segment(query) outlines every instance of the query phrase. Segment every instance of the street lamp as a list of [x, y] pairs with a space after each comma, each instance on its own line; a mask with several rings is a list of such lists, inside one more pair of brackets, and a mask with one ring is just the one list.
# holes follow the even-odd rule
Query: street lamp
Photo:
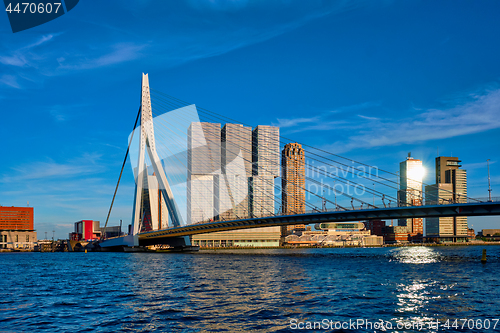
[[373, 195], [373, 206], [375, 206], [375, 183], [373, 183], [373, 192], [374, 190]]
[[490, 174], [489, 163], [490, 159], [487, 159], [488, 178], [488, 186], [489, 198], [489, 202], [492, 202], [491, 191], [492, 191], [490, 181]]
[[336, 188], [336, 183], [334, 179], [334, 187], [333, 185], [334, 194], [335, 210], [336, 212], [337, 210], [337, 203]]

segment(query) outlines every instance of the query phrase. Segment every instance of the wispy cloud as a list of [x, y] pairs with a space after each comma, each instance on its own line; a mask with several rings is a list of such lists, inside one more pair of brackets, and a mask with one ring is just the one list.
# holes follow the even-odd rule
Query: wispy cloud
[[[56, 230], [56, 237], [67, 237], [67, 233], [73, 229], [72, 222], [83, 219], [103, 220], [109, 209], [109, 205], [116, 183], [116, 179], [106, 179], [106, 172], [111, 162], [105, 159], [102, 154], [92, 152], [82, 154], [74, 158], [63, 161], [56, 161], [49, 159], [19, 165], [8, 170], [0, 177], [0, 205], [23, 205], [29, 200], [30, 206], [35, 207], [35, 229], [39, 230], [39, 237], [43, 237], [40, 232]], [[129, 219], [131, 215], [130, 196], [134, 189], [134, 184], [122, 179], [111, 217], [113, 226], [119, 218]]]
[[102, 168], [97, 163], [102, 156], [98, 154], [86, 154], [83, 156], [64, 163], [59, 163], [49, 159], [46, 161], [39, 161], [19, 166], [12, 169], [14, 175], [3, 175], [0, 179], [0, 183], [12, 183], [30, 180], [34, 180], [71, 177], [94, 174], [97, 173], [102, 172]]
[[14, 50], [10, 51], [10, 55], [0, 55], [0, 64], [18, 67], [34, 66], [38, 56], [32, 50], [37, 47], [52, 40], [52, 39], [61, 34], [49, 34], [41, 37], [32, 43], [26, 45]]
[[370, 123], [351, 135], [347, 136], [345, 140], [335, 142], [332, 147], [343, 152], [358, 148], [366, 148], [407, 144], [454, 137], [486, 131], [500, 127], [500, 89], [488, 91], [482, 94], [471, 94], [467, 96], [468, 101], [464, 103], [463, 98], [458, 100], [455, 105], [451, 105], [446, 108], [431, 108], [423, 110], [414, 117], [389, 120], [371, 119], [362, 116]]
[[[487, 163], [485, 160], [484, 162], [470, 163], [465, 163], [463, 164], [463, 168], [468, 170], [481, 169], [487, 169]], [[490, 166], [496, 163], [496, 161], [491, 161], [489, 162]]]
[[110, 50], [106, 53], [93, 58], [88, 58], [83, 55], [77, 56], [73, 56], [70, 58], [66, 58], [62, 57], [58, 59], [59, 65], [57, 70], [82, 70], [95, 68], [112, 65], [137, 59], [141, 56], [141, 52], [148, 44], [122, 43], [118, 43], [111, 46]]
[[64, 122], [63, 121], [67, 120], [67, 115], [61, 112], [61, 111], [57, 109], [53, 109], [49, 111], [51, 115], [56, 121], [60, 122]]
[[17, 76], [5, 74], [0, 77], [0, 83], [2, 83], [11, 87], [19, 89], [21, 88], [17, 80]]
[[[284, 118], [278, 118], [277, 122], [273, 122], [272, 125], [287, 129], [286, 132], [288, 134], [311, 131], [326, 131], [334, 129], [347, 129], [351, 130], [365, 126], [355, 122], [350, 122], [345, 119], [346, 117], [342, 118], [341, 114], [345, 113], [349, 114], [355, 111], [368, 110], [381, 106], [379, 102], [366, 102], [337, 108], [332, 110], [324, 111], [317, 115], [312, 117]], [[378, 120], [378, 118], [359, 115], [357, 116], [367, 120]]]
[[357, 116], [363, 119], [370, 120], [380, 120], [380, 118], [374, 117], [372, 117], [361, 115], [358, 114]]
[[279, 126], [280, 128], [293, 127], [302, 124], [306, 123], [317, 122], [320, 118], [320, 116], [314, 116], [316, 117], [306, 118], [298, 118], [282, 119], [278, 118], [276, 123], [272, 125], [276, 126]]
[[[68, 31], [44, 35], [21, 46], [18, 39], [5, 40], [0, 46], [0, 70], [7, 76], [0, 80], [0, 84], [16, 88], [42, 84], [49, 77], [122, 64], [147, 58], [148, 66], [158, 66], [163, 69], [177, 66], [196, 60], [221, 55], [254, 44], [266, 41], [295, 29], [321, 17], [350, 10], [370, 3], [364, 0], [354, 0], [328, 3], [291, 0], [284, 3], [280, 0], [260, 1], [236, 0], [202, 0], [179, 4], [162, 4], [154, 14], [150, 12], [151, 5], [145, 7], [146, 1], [132, 6], [126, 3], [116, 11], [116, 16], [121, 19], [114, 19], [83, 11], [82, 15]], [[168, 30], [151, 28], [151, 22], [161, 22], [160, 12], [168, 12], [173, 15], [169, 18], [169, 26]], [[220, 15], [225, 11], [235, 11], [235, 15]], [[56, 38], [58, 43], [52, 43]]]

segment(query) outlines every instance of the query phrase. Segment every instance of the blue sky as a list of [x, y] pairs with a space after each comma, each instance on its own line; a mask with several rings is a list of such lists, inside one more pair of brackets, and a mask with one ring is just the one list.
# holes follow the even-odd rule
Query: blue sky
[[[141, 72], [149, 73], [152, 88], [249, 124], [278, 124], [284, 136], [395, 172], [409, 151], [429, 169], [425, 182], [432, 183], [435, 154], [459, 156], [469, 176], [469, 196], [487, 197], [486, 159], [490, 159], [493, 195], [500, 196], [500, 167], [498, 162], [500, 142], [500, 46], [498, 42], [500, 2], [496, 1], [248, 1], [225, 0], [149, 1], [123, 0], [98, 3], [82, 1], [70, 12], [51, 22], [16, 34], [11, 32], [6, 13], [0, 16], [0, 89], [2, 157], [0, 165], [0, 205], [35, 206], [35, 226], [39, 233], [56, 231], [56, 237], [67, 237], [75, 221], [83, 219], [105, 220], [139, 102]], [[110, 223], [130, 222], [134, 183], [131, 169], [126, 167]], [[499, 217], [469, 219], [475, 229], [499, 226]]]

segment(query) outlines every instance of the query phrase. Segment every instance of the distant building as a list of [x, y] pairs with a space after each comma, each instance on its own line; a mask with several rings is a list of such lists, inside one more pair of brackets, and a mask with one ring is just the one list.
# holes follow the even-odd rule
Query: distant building
[[[461, 169], [460, 160], [456, 157], [436, 157], [436, 184], [426, 186], [426, 204], [431, 205], [457, 203], [467, 203], [467, 177], [466, 170]], [[467, 217], [460, 216], [456, 217], [426, 218], [426, 238], [438, 242], [465, 242], [468, 238], [468, 232]]]
[[[412, 237], [408, 230], [407, 226], [387, 226], [383, 228], [383, 232], [384, 242], [388, 244], [408, 243], [412, 241]], [[420, 239], [416, 239], [420, 241], [421, 241], [421, 237]]]
[[[281, 163], [282, 165], [282, 211], [284, 215], [298, 214], [302, 214], [306, 212], [305, 205], [305, 157], [304, 150], [300, 144], [296, 143], [287, 143], [282, 151]], [[281, 236], [285, 237], [290, 234], [295, 230], [303, 231], [306, 230], [304, 223], [297, 225], [292, 225], [281, 227]]]
[[469, 240], [471, 240], [475, 239], [476, 236], [475, 233], [474, 229], [470, 228], [468, 230], [468, 236]]
[[150, 175], [151, 170], [146, 169], [143, 175], [143, 182], [144, 186], [142, 190], [142, 197], [140, 217], [140, 232], [143, 232], [155, 230], [159, 230], [168, 226], [168, 217], [169, 215], [167, 207], [160, 190], [157, 178], [154, 172]]
[[[143, 223], [141, 232], [153, 230], [159, 230], [164, 229], [168, 227], [168, 220], [169, 214], [167, 206], [165, 201], [161, 193], [159, 186], [158, 179], [153, 171], [153, 175], [148, 175], [148, 181], [144, 184], [148, 184], [148, 188], [143, 190], [148, 192], [143, 194], [143, 199], [149, 201], [149, 204], [142, 205], [145, 207], [149, 207], [149, 224]], [[107, 230], [111, 227], [108, 227], [106, 232], [112, 232], [113, 229]], [[146, 231], [145, 227], [149, 225]]]
[[[424, 172], [422, 161], [411, 157], [409, 153], [406, 160], [400, 163], [400, 187], [398, 194], [399, 206], [422, 206], [423, 193], [422, 184]], [[423, 218], [414, 218], [410, 219], [398, 219], [398, 226], [407, 226], [407, 231], [412, 237], [423, 236]]]
[[263, 228], [257, 228], [245, 229], [230, 231], [217, 232], [194, 235], [192, 237], [193, 245], [202, 247], [278, 247], [280, 244], [280, 232], [275, 229], [280, 227], [265, 227]]
[[478, 233], [478, 236], [488, 238], [495, 238], [500, 239], [500, 229], [484, 229]]
[[34, 211], [33, 207], [8, 207], [0, 206], [0, 248], [7, 249], [33, 249], [37, 240], [37, 234], [34, 228]]
[[82, 220], [74, 223], [74, 232], [69, 234], [69, 239], [76, 241], [93, 241], [101, 238], [102, 235], [105, 238], [117, 237], [123, 235], [121, 230], [121, 226], [114, 226], [100, 227], [100, 221], [86, 220]]
[[385, 221], [381, 220], [369, 220], [363, 222], [365, 226], [366, 230], [370, 231], [372, 235], [383, 236], [384, 232], [384, 228], [386, 225]]
[[82, 220], [74, 223], [74, 232], [70, 233], [69, 236], [70, 240], [82, 241], [96, 240], [101, 237], [100, 222], [91, 220]]
[[331, 246], [378, 246], [383, 245], [383, 237], [374, 235], [373, 236], [369, 230], [366, 230], [364, 224], [360, 222], [326, 222], [315, 225], [317, 229], [321, 229], [322, 231], [304, 231], [301, 236], [291, 234], [285, 238], [286, 243], [292, 245], [297, 245], [302, 246], [306, 245]]

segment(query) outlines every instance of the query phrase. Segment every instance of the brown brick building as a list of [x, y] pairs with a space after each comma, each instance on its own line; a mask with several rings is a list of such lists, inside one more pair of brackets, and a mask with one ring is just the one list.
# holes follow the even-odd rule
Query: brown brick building
[[[304, 150], [300, 144], [296, 143], [288, 143], [282, 151], [282, 212], [289, 215], [305, 213], [305, 155]], [[294, 230], [306, 230], [305, 225], [301, 224], [297, 225], [284, 226], [281, 231], [282, 237], [285, 237]]]

